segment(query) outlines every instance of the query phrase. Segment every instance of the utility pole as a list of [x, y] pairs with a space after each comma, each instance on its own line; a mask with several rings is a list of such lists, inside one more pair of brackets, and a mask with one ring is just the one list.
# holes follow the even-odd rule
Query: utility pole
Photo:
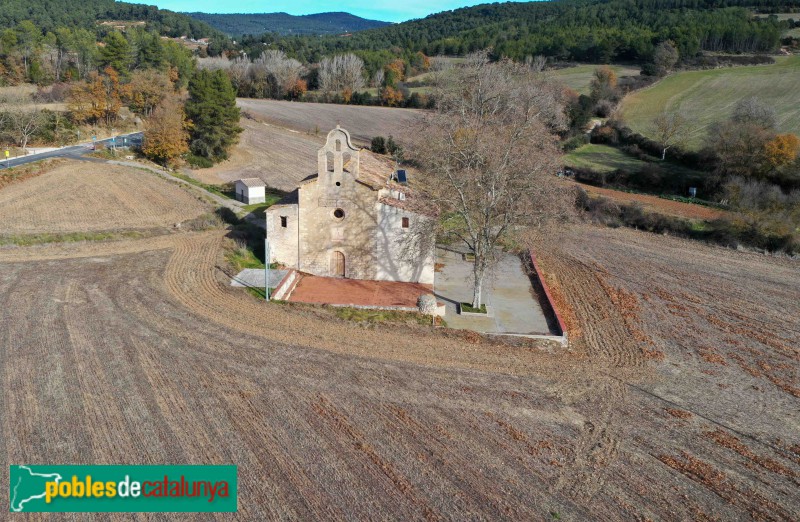
[[[271, 297], [270, 292], [270, 251], [268, 237], [268, 233], [269, 232], [265, 231], [265, 296], [267, 301], [269, 301]], [[267, 221], [267, 229], [268, 227], [268, 219]]]

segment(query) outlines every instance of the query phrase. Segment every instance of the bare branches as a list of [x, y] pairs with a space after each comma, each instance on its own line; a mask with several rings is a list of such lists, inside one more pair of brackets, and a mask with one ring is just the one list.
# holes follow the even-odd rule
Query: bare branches
[[436, 90], [437, 110], [425, 122], [416, 137], [415, 158], [427, 169], [427, 189], [446, 217], [446, 233], [467, 243], [475, 254], [474, 285], [474, 306], [480, 305], [482, 280], [495, 260], [497, 249], [506, 237], [520, 227], [539, 226], [553, 217], [563, 217], [571, 204], [555, 177], [559, 156], [554, 130], [562, 128], [565, 121], [559, 92], [545, 77], [528, 66], [505, 61], [494, 63], [489, 61], [486, 52], [469, 56], [464, 65], [443, 73]]
[[319, 83], [322, 90], [328, 92], [343, 92], [348, 91], [352, 93], [364, 87], [365, 84], [363, 75], [364, 63], [360, 58], [353, 54], [345, 54], [323, 59], [320, 63], [319, 72]]
[[668, 149], [674, 146], [681, 146], [687, 140], [690, 130], [690, 122], [680, 114], [676, 113], [661, 112], [653, 121], [653, 134], [656, 140], [661, 144], [662, 152], [662, 160], [664, 160]]

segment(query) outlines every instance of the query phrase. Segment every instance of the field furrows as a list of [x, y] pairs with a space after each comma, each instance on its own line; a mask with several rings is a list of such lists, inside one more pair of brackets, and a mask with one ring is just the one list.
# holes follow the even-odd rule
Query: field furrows
[[262, 179], [268, 186], [287, 191], [293, 190], [300, 181], [317, 171], [317, 151], [324, 142], [324, 135], [318, 136], [310, 135], [249, 118], [242, 118], [240, 124], [244, 130], [240, 137], [239, 142], [231, 152], [230, 159], [210, 168], [192, 170], [193, 176], [206, 183], [216, 184], [254, 177]]
[[210, 209], [186, 191], [150, 173], [126, 167], [108, 165], [87, 167], [84, 162], [69, 162], [23, 183], [14, 184], [0, 191], [0, 234], [19, 234], [81, 232], [147, 228], [172, 225], [199, 216]]
[[386, 137], [392, 135], [396, 138], [413, 124], [424, 112], [419, 110], [382, 107], [312, 103], [301, 103], [273, 100], [265, 100], [238, 98], [237, 103], [243, 113], [251, 115], [253, 118], [304, 133], [319, 134], [323, 140], [329, 131], [339, 125], [350, 132], [353, 139], [359, 146], [368, 146], [372, 138], [376, 136]]
[[477, 517], [499, 519], [615, 519], [642, 518], [679, 520], [796, 519], [799, 515], [800, 442], [796, 435], [798, 398], [790, 392], [797, 383], [797, 267], [790, 262], [630, 231], [579, 227], [565, 231], [558, 248], [541, 248], [538, 254], [575, 333], [573, 351], [554, 355], [467, 339], [462, 334], [410, 326], [364, 327], [331, 318], [315, 308], [264, 303], [228, 287], [221, 250], [225, 232], [177, 233], [146, 240], [0, 249], [0, 343], [5, 349], [0, 365], [2, 416], [6, 418], [0, 450], [8, 462], [238, 463], [240, 519], [376, 518], [441, 519]]
[[[529, 406], [528, 398], [547, 412], [550, 401], [526, 379], [349, 357], [344, 366], [340, 354], [303, 349], [226, 329], [190, 314], [159, 285], [161, 269], [172, 254], [164, 250], [99, 258], [75, 258], [58, 261], [60, 268], [52, 287], [37, 294], [28, 274], [55, 265], [56, 261], [5, 264], [0, 296], [17, 309], [34, 308], [46, 293], [55, 297], [44, 301], [49, 321], [30, 325], [24, 335], [6, 328], [14, 323], [7, 309], [0, 313], [4, 345], [10, 349], [0, 372], [9, 392], [4, 399], [4, 418], [20, 418], [20, 424], [11, 423], [1, 447], [8, 461], [45, 462], [64, 457], [76, 462], [138, 462], [239, 463], [241, 488], [240, 518], [367, 517], [391, 512], [409, 518], [447, 518], [455, 514], [482, 513], [495, 517], [528, 518], [541, 516], [544, 508], [530, 498], [550, 499], [545, 491], [529, 493], [533, 484], [558, 474], [558, 466], [544, 465], [530, 450], [533, 441], [554, 440], [567, 447], [571, 421], [551, 415], [531, 425], [538, 416]], [[515, 412], [511, 417], [497, 411], [495, 396]]]

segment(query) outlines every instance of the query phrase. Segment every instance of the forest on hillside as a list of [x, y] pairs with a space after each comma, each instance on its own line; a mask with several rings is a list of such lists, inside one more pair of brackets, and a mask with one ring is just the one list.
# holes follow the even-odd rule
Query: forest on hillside
[[693, 56], [702, 51], [744, 53], [770, 52], [777, 49], [785, 22], [766, 18], [754, 18], [751, 11], [772, 12], [800, 8], [800, 0], [559, 0], [543, 2], [487, 4], [438, 13], [422, 19], [356, 33], [347, 37], [283, 37], [273, 33], [246, 37], [242, 42], [246, 52], [259, 54], [265, 46], [278, 49], [305, 63], [317, 62], [322, 56], [351, 51], [362, 53], [386, 52], [399, 49], [410, 54], [420, 51], [428, 55], [462, 55], [490, 47], [495, 57], [503, 56], [518, 60], [541, 54], [554, 59], [607, 63], [615, 61], [648, 61], [659, 41], [670, 40], [674, 42], [682, 56]]
[[26, 20], [32, 22], [44, 34], [55, 31], [60, 28], [81, 29], [104, 32], [104, 26], [98, 26], [98, 22], [106, 20], [125, 21], [146, 21], [147, 28], [160, 34], [173, 37], [186, 36], [190, 38], [216, 37], [218, 39], [226, 39], [223, 33], [203, 22], [186, 15], [156, 8], [156, 6], [103, 0], [3, 0], [0, 12], [0, 30], [14, 27]]
[[207, 23], [231, 36], [237, 37], [247, 34], [256, 35], [266, 33], [275, 33], [283, 35], [335, 35], [392, 25], [388, 22], [366, 19], [344, 12], [333, 12], [296, 16], [285, 13], [256, 13], [218, 14], [210, 13], [192, 12], [187, 14], [196, 19]]

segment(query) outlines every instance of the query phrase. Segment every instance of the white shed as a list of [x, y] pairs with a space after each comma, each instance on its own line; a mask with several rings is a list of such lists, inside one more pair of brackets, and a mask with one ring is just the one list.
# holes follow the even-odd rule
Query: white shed
[[262, 203], [266, 201], [265, 193], [266, 185], [260, 178], [246, 178], [235, 181], [235, 196], [236, 200], [248, 204]]

